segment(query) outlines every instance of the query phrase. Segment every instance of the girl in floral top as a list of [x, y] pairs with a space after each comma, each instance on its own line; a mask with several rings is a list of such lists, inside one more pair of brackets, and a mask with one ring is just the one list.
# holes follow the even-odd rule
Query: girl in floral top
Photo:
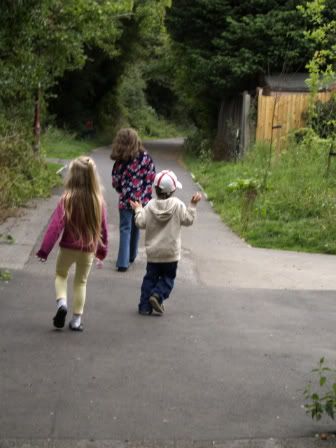
[[113, 142], [112, 147], [111, 159], [115, 161], [112, 171], [112, 185], [119, 195], [120, 236], [118, 257], [116, 264], [118, 272], [125, 272], [129, 266], [135, 259], [138, 251], [139, 231], [135, 224], [134, 217], [134, 212], [131, 207], [130, 201], [135, 201], [140, 203], [144, 206], [152, 199], [152, 186], [155, 176], [155, 167], [152, 159], [143, 147], [137, 132], [134, 129], [126, 128], [119, 130]]

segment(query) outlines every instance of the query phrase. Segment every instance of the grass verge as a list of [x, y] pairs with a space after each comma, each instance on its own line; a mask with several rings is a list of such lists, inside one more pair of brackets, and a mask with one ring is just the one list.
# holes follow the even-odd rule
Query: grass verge
[[46, 132], [42, 135], [41, 142], [41, 148], [46, 157], [51, 158], [64, 159], [71, 160], [81, 155], [90, 153], [94, 148], [100, 146], [99, 142], [93, 139], [81, 140], [75, 137], [77, 135], [55, 128], [48, 128]]
[[290, 140], [289, 147], [276, 157], [274, 152], [270, 153], [268, 145], [257, 145], [249, 151], [243, 159], [236, 163], [214, 162], [205, 157], [197, 159], [189, 153], [184, 157], [186, 163], [206, 192], [215, 209], [226, 223], [239, 235], [252, 245], [258, 247], [336, 254], [336, 205], [335, 201], [336, 189], [336, 164], [334, 160], [327, 176], [326, 171], [329, 146], [327, 141], [318, 138], [310, 133], [300, 144]]

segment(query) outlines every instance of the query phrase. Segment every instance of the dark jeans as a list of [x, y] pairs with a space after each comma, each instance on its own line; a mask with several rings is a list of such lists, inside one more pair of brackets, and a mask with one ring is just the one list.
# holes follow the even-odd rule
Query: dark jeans
[[124, 209], [119, 209], [120, 223], [120, 231], [119, 250], [116, 265], [118, 267], [128, 268], [129, 263], [134, 261], [137, 255], [138, 251], [138, 245], [140, 233], [138, 228], [136, 227], [134, 219], [134, 213], [132, 210]]
[[161, 303], [168, 298], [173, 288], [177, 269], [178, 262], [155, 263], [147, 262], [146, 273], [143, 279], [139, 306], [139, 310], [150, 311], [152, 308], [148, 301], [151, 295], [156, 295]]

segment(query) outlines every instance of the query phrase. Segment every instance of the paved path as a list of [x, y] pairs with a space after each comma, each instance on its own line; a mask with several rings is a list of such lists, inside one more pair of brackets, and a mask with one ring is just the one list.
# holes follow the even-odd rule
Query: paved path
[[[141, 317], [136, 312], [139, 288], [145, 267], [145, 255], [142, 247], [137, 261], [126, 274], [114, 271], [118, 237], [117, 196], [111, 192], [109, 151], [107, 147], [93, 152], [105, 186], [109, 214], [110, 254], [103, 270], [94, 269], [89, 280], [84, 333], [56, 332], [51, 327], [55, 251], [46, 264], [41, 264], [31, 255], [58, 197], [35, 204], [20, 218], [0, 227], [0, 233], [9, 233], [15, 237], [15, 245], [0, 244], [1, 266], [13, 269], [13, 279], [8, 283], [0, 283], [0, 373], [0, 448], [29, 446], [151, 447], [158, 446], [196, 447], [308, 447], [321, 445], [314, 437], [316, 432], [333, 430], [335, 426], [325, 423], [315, 424], [306, 416], [302, 407], [302, 390], [309, 378], [309, 372], [323, 354], [331, 361], [335, 361], [335, 294], [332, 281], [335, 257], [253, 249], [233, 235], [220, 221], [205, 200], [200, 204], [197, 222], [183, 233], [183, 259], [180, 264], [176, 286], [163, 317]], [[184, 184], [180, 197], [187, 201], [198, 187], [179, 162], [180, 150], [178, 144], [149, 142], [148, 146], [159, 169], [172, 168]]]

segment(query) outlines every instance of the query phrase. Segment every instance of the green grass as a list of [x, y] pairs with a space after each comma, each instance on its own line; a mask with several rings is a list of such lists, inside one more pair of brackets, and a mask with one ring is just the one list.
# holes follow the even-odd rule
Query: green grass
[[184, 127], [173, 123], [159, 117], [155, 117], [147, 121], [146, 125], [143, 125], [140, 129], [140, 135], [143, 140], [148, 140], [162, 138], [167, 138], [182, 137], [188, 134], [188, 130]]
[[99, 146], [99, 142], [95, 140], [79, 140], [75, 135], [65, 131], [54, 128], [49, 128], [41, 138], [41, 146], [43, 151], [48, 158], [68, 159], [71, 160], [81, 155], [90, 153], [95, 147]]
[[[326, 142], [311, 136], [300, 144], [293, 144], [278, 157], [273, 154], [269, 171], [269, 147], [261, 145], [252, 148], [243, 160], [236, 163], [214, 162], [204, 158], [199, 160], [188, 153], [185, 158], [186, 163], [206, 192], [215, 209], [226, 223], [239, 235], [252, 245], [258, 247], [336, 254], [336, 161], [332, 161], [331, 169], [328, 176], [326, 176], [328, 149]], [[247, 210], [243, 201], [245, 192], [241, 189], [233, 189], [227, 186], [238, 179], [248, 179], [262, 186], [257, 191], [256, 200], [251, 202], [251, 211]], [[266, 185], [263, 187], [266, 172], [268, 171]]]

